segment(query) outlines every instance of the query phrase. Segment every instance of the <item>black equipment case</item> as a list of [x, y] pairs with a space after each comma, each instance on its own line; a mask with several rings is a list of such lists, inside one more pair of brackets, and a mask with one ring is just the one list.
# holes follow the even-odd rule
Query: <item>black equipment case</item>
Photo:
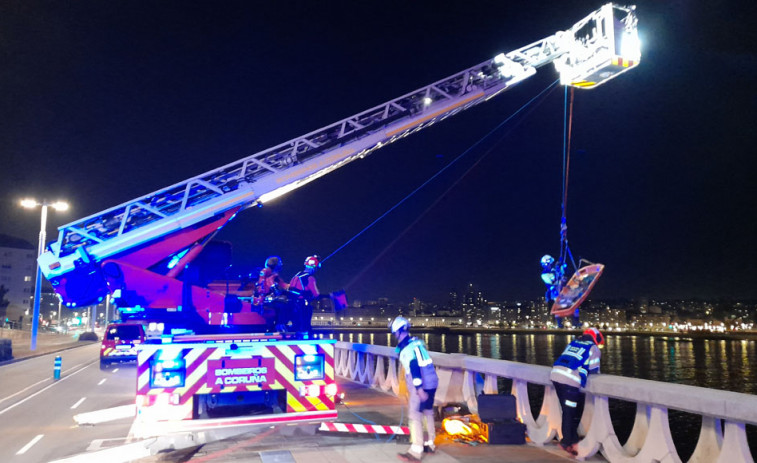
[[480, 418], [484, 425], [483, 430], [489, 444], [498, 445], [518, 445], [525, 444], [526, 426], [517, 420], [516, 398], [513, 395], [483, 394], [478, 396], [478, 409]]
[[489, 444], [496, 445], [520, 445], [525, 444], [526, 429], [526, 425], [516, 420], [510, 420], [495, 422], [485, 422], [483, 428], [484, 434]]
[[482, 394], [478, 396], [478, 411], [479, 416], [483, 422], [508, 420], [509, 419], [517, 419], [516, 399], [513, 395], [507, 394]]

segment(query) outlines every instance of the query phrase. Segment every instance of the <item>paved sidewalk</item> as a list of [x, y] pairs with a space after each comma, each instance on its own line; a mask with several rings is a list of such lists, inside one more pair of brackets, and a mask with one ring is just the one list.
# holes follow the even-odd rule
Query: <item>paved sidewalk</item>
[[0, 338], [11, 339], [13, 359], [4, 361], [0, 361], [0, 364], [17, 361], [22, 359], [60, 351], [84, 345], [90, 344], [90, 341], [78, 341], [78, 335], [70, 334], [61, 334], [42, 332], [38, 333], [36, 350], [32, 351], [30, 348], [31, 340], [31, 335], [30, 331], [18, 330], [13, 330], [5, 328], [0, 328]]
[[[302, 463], [368, 463], [399, 462], [398, 454], [406, 451], [409, 446], [406, 436], [390, 440], [388, 436], [339, 434], [335, 433], [315, 433], [315, 426], [280, 426], [265, 428], [201, 446], [157, 455], [139, 460], [140, 463], [157, 462], [199, 462]], [[456, 442], [437, 436], [438, 449], [435, 454], [425, 456], [423, 460], [430, 463], [452, 463], [456, 462], [475, 463], [493, 462], [504, 463], [526, 462], [535, 463], [561, 463], [576, 461], [554, 444], [541, 447], [533, 445], [471, 445]], [[340, 378], [339, 385], [346, 394], [346, 403], [338, 406], [339, 422], [388, 425], [407, 425], [403, 402], [396, 397]], [[586, 461], [604, 461], [599, 456]]]

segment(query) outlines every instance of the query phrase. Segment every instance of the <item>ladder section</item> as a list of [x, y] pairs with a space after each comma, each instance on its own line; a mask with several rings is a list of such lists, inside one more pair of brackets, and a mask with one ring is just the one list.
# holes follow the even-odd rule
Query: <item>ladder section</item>
[[[313, 132], [252, 155], [222, 167], [99, 213], [59, 227], [58, 240], [49, 247], [56, 260], [76, 253], [78, 248], [87, 247], [87, 254], [96, 255], [96, 247], [129, 235], [141, 235], [139, 241], [153, 239], [173, 230], [191, 225], [234, 207], [255, 205], [302, 185], [313, 175], [319, 176], [356, 158], [363, 157], [375, 150], [489, 98], [535, 72], [529, 65], [511, 61], [504, 69], [501, 58], [492, 59], [437, 82]], [[536, 53], [518, 55], [518, 61], [526, 63], [531, 60], [540, 64], [545, 58], [533, 59]], [[159, 234], [137, 233], [148, 228], [163, 231]], [[117, 245], [109, 254], [122, 250]], [[207, 206], [204, 211], [198, 213], [201, 206]]]

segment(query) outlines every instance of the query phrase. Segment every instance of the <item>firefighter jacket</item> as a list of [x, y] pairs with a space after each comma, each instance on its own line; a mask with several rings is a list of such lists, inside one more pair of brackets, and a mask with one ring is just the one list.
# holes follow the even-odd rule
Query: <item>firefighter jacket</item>
[[574, 340], [568, 345], [559, 358], [555, 361], [550, 376], [550, 380], [559, 383], [582, 388], [586, 386], [587, 378], [589, 374], [599, 373], [601, 353], [596, 344], [591, 340], [585, 340], [582, 336]]
[[305, 271], [301, 271], [292, 278], [289, 285], [289, 290], [294, 293], [299, 295], [306, 300], [311, 301], [319, 296], [319, 292], [316, 283], [315, 277]]
[[253, 293], [253, 305], [259, 305], [265, 302], [270, 302], [270, 299], [279, 294], [283, 290], [288, 289], [288, 284], [282, 281], [278, 273], [266, 268], [265, 268], [260, 271], [258, 281], [255, 283], [255, 287]]
[[426, 390], [436, 389], [438, 386], [438, 379], [433, 362], [423, 342], [419, 339], [414, 337], [408, 336], [398, 345], [399, 359], [405, 371], [407, 384], [417, 388], [422, 388]]

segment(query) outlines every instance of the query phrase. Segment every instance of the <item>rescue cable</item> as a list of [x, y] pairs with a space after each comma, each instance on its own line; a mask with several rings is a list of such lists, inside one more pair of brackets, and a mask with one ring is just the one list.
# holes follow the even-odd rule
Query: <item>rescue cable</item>
[[563, 168], [561, 213], [560, 238], [560, 254], [558, 263], [559, 267], [565, 264], [567, 258], [569, 258], [574, 271], [578, 269], [568, 244], [567, 233], [567, 206], [570, 168], [570, 154], [572, 134], [573, 105], [574, 97], [574, 88], [570, 86], [570, 101], [568, 104], [568, 86], [565, 87], [564, 108], [564, 129], [563, 152]]
[[[574, 91], [573, 87], [570, 88], [570, 98], [568, 102], [568, 90], [566, 86], [564, 102], [564, 130], [563, 153], [563, 187], [561, 205], [560, 243], [560, 257], [555, 266], [558, 274], [554, 285], [557, 293], [551, 308], [550, 313], [556, 316], [558, 320], [558, 326], [561, 327], [561, 317], [574, 316], [574, 322], [578, 323], [578, 309], [583, 301], [587, 298], [603, 271], [605, 265], [593, 263], [581, 258], [577, 266], [568, 244], [567, 231], [567, 207], [570, 167], [570, 157], [572, 134]], [[573, 267], [573, 274], [566, 283], [564, 276], [564, 271], [568, 258]], [[551, 287], [547, 295], [552, 293]], [[546, 273], [542, 273], [543, 280]], [[548, 304], [550, 300], [548, 295], [547, 300]]]

